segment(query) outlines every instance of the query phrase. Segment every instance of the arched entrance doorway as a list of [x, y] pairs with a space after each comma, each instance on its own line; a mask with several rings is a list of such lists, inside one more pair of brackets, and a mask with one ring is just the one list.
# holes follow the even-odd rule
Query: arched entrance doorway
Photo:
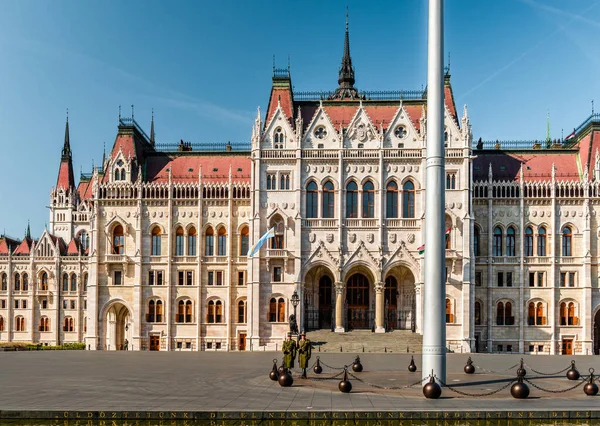
[[318, 310], [319, 326], [320, 329], [332, 329], [332, 300], [333, 284], [331, 278], [327, 275], [323, 275], [319, 281], [319, 306]]
[[593, 334], [594, 355], [600, 355], [600, 309], [598, 309], [594, 317]]
[[416, 302], [415, 281], [414, 276], [411, 270], [404, 266], [396, 266], [389, 270], [385, 280], [385, 304], [384, 317], [386, 330], [402, 329], [416, 331]]
[[334, 288], [334, 275], [328, 267], [323, 265], [314, 265], [306, 274], [304, 280], [304, 314], [302, 328], [304, 330], [329, 329], [333, 329], [334, 323], [334, 307], [335, 303]]
[[129, 310], [122, 302], [115, 302], [107, 309], [105, 317], [105, 350], [124, 350], [126, 345], [125, 341], [127, 340], [128, 345], [127, 349], [131, 350], [132, 336], [131, 338], [132, 328], [132, 318]]
[[368, 329], [372, 327], [373, 319], [373, 313], [369, 306], [370, 294], [370, 284], [368, 278], [361, 273], [354, 273], [348, 280], [346, 284], [347, 323], [348, 330], [357, 329]]

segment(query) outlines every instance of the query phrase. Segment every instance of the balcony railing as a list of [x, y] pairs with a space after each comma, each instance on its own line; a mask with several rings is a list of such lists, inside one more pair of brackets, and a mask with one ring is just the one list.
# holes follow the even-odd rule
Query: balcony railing
[[107, 254], [106, 257], [105, 262], [108, 263], [122, 263], [127, 262], [127, 256], [123, 254]]
[[203, 262], [206, 263], [227, 263], [228, 256], [206, 256], [203, 258]]
[[262, 150], [261, 153], [261, 158], [265, 159], [294, 159], [296, 156], [296, 151], [294, 150]]
[[272, 258], [288, 258], [288, 251], [284, 249], [268, 249], [267, 252], [267, 257]]
[[198, 259], [196, 256], [176, 256], [174, 257], [173, 258], [173, 262], [176, 263], [197, 263]]
[[321, 228], [334, 228], [338, 226], [338, 222], [337, 219], [333, 219], [327, 218], [326, 219], [320, 218], [314, 218], [312, 219], [304, 219], [303, 224], [304, 227]]
[[416, 219], [386, 219], [386, 226], [390, 228], [418, 228], [418, 220]]
[[423, 153], [421, 149], [384, 149], [383, 154], [384, 158], [421, 158]]
[[378, 225], [378, 220], [373, 218], [349, 218], [345, 219], [345, 226], [348, 227], [361, 227], [370, 228], [377, 227]]

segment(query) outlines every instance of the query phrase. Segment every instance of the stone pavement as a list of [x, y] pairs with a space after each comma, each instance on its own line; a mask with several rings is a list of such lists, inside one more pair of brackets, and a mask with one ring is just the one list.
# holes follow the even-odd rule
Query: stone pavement
[[[430, 416], [456, 415], [460, 412], [483, 418], [491, 413], [494, 418], [516, 416], [551, 418], [600, 417], [599, 398], [586, 396], [581, 386], [568, 392], [556, 394], [542, 392], [532, 387], [529, 400], [514, 400], [507, 389], [487, 397], [462, 396], [445, 387], [440, 400], [428, 400], [423, 397], [420, 386], [401, 390], [389, 390], [372, 387], [369, 383], [386, 387], [406, 385], [420, 380], [420, 371], [414, 374], [407, 371], [410, 354], [360, 354], [365, 371], [355, 375], [366, 383], [352, 378], [353, 390], [349, 395], [337, 390], [338, 380], [310, 380], [295, 379], [293, 387], [284, 389], [267, 377], [274, 357], [282, 358], [276, 353], [151, 352], [41, 351], [37, 352], [0, 352], [0, 417], [75, 418], [81, 416], [99, 417], [103, 415], [132, 416], [169, 415], [160, 413], [176, 412], [173, 418], [182, 418], [185, 412], [203, 413], [204, 418], [257, 416], [261, 418], [288, 416], [329, 416], [338, 415], [371, 418], [377, 414], [407, 418], [436, 418]], [[468, 355], [450, 354], [448, 358], [448, 382], [454, 389], [470, 393], [483, 393], [498, 389], [513, 380], [520, 355], [471, 354], [479, 372], [471, 376], [462, 373]], [[567, 368], [572, 358], [576, 360], [579, 371], [586, 374], [589, 367], [595, 367], [600, 373], [600, 358], [589, 356], [532, 356], [523, 356], [526, 363], [540, 372], [556, 372]], [[564, 373], [542, 377], [528, 369], [527, 378], [545, 389], [562, 390], [577, 384], [566, 379]], [[352, 362], [355, 355], [346, 353], [314, 353], [313, 362], [318, 354], [325, 367], [321, 377], [330, 377], [341, 370], [329, 370], [326, 365], [339, 367]], [[420, 357], [416, 357], [417, 367], [421, 364]], [[309, 377], [319, 377], [310, 371]]]
[[329, 330], [315, 330], [307, 333], [307, 338], [310, 339], [316, 349], [322, 352], [355, 352], [376, 353], [421, 353], [422, 347], [422, 335], [414, 333], [409, 330], [395, 330], [391, 332], [383, 333], [374, 333], [369, 330], [355, 330], [345, 333], [334, 333]]

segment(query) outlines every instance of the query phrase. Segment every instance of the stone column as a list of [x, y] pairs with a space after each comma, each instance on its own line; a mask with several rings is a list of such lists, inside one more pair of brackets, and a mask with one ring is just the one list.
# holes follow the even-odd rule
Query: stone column
[[375, 285], [375, 291], [376, 295], [375, 302], [375, 333], [385, 333], [384, 320], [384, 286], [382, 282], [377, 282]]
[[345, 330], [343, 324], [343, 294], [344, 286], [342, 282], [335, 282], [336, 305], [335, 303], [336, 311], [336, 317], [335, 332], [344, 332]]

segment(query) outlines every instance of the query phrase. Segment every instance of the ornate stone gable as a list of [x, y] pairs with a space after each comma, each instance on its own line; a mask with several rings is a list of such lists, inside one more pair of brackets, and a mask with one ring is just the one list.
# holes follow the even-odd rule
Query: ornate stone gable
[[331, 264], [332, 268], [337, 268], [339, 265], [339, 259], [334, 256], [328, 249], [323, 241], [324, 240], [320, 240], [317, 247], [311, 254], [304, 263], [303, 268], [307, 265], [317, 260], [321, 260]]
[[416, 277], [420, 276], [420, 267], [419, 262], [413, 255], [410, 250], [406, 247], [406, 243], [403, 241], [401, 241], [398, 247], [388, 259], [385, 265], [386, 268], [390, 266], [395, 262], [402, 261], [410, 264], [414, 276]]
[[356, 260], [360, 260], [365, 261], [372, 264], [373, 267], [377, 269], [380, 267], [380, 261], [369, 251], [365, 245], [364, 241], [360, 241], [359, 245], [353, 253], [346, 259], [345, 263], [346, 265]]

